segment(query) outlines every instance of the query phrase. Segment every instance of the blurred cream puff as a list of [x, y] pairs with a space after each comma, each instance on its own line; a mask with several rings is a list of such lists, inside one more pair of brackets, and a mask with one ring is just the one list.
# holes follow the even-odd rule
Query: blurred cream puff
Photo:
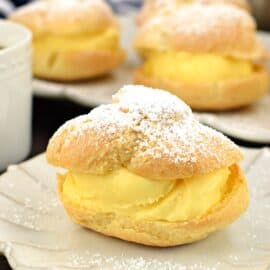
[[239, 8], [243, 9], [249, 12], [251, 10], [249, 5], [246, 0], [145, 0], [141, 10], [136, 18], [137, 23], [139, 26], [143, 25], [146, 21], [158, 15], [167, 15], [173, 12], [177, 9], [187, 4], [197, 3], [204, 4], [223, 4], [232, 5]]
[[117, 20], [109, 6], [102, 0], [48, 0], [44, 1], [37, 1], [24, 6], [17, 10], [11, 15], [10, 19], [26, 26], [33, 31], [33, 71], [35, 76], [41, 78], [59, 81], [73, 81], [92, 78], [105, 74], [115, 69], [124, 61], [125, 55], [124, 51], [119, 47], [119, 28]]
[[227, 110], [237, 108], [254, 103], [262, 97], [268, 89], [269, 83], [268, 72], [264, 65], [268, 54], [256, 37], [256, 25], [253, 19], [247, 12], [229, 5], [208, 5], [192, 4], [181, 8], [168, 16], [157, 16], [143, 25], [139, 30], [135, 38], [134, 44], [137, 50], [144, 58], [144, 63], [136, 71], [134, 77], [135, 83], [168, 90], [180, 97], [195, 110]]
[[47, 148], [47, 160], [53, 165], [67, 169], [66, 173], [58, 176], [58, 190], [63, 204], [72, 220], [85, 227], [107, 235], [129, 241], [152, 246], [173, 246], [197, 241], [206, 237], [211, 233], [224, 227], [239, 217], [248, 206], [249, 196], [245, 178], [239, 166], [242, 156], [238, 147], [223, 135], [201, 124], [196, 120], [188, 106], [175, 96], [165, 91], [147, 88], [142, 86], [129, 85], [124, 87], [114, 96], [111, 104], [99, 106], [87, 115], [80, 116], [64, 124], [52, 137]]

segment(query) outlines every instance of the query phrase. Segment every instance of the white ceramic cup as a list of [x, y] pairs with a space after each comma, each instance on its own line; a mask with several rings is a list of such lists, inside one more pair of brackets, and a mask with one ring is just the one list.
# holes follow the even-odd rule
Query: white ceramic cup
[[31, 39], [32, 37], [30, 31], [23, 27], [14, 23], [4, 20], [0, 20], [0, 106], [0, 171], [6, 168], [8, 165], [16, 163], [20, 161], [26, 157], [30, 150], [31, 144], [31, 123], [32, 101], [32, 90], [31, 83], [32, 79], [31, 62]]

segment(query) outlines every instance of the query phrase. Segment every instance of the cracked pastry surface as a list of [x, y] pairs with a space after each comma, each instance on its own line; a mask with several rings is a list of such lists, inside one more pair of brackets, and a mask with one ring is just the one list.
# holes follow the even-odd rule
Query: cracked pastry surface
[[269, 54], [256, 37], [256, 25], [252, 17], [247, 13], [231, 6], [223, 5], [206, 6], [192, 3], [176, 11], [170, 16], [158, 16], [151, 20], [141, 27], [135, 37], [134, 44], [137, 50], [144, 57], [144, 64], [135, 71], [134, 79], [136, 83], [158, 88], [166, 89], [179, 96], [193, 108], [199, 110], [226, 110], [241, 107], [255, 102], [265, 94], [269, 85], [269, 76], [264, 64]]
[[248, 193], [246, 183], [238, 164], [242, 157], [239, 148], [221, 134], [200, 124], [194, 117], [189, 107], [176, 97], [165, 91], [130, 85], [122, 88], [113, 98], [112, 104], [102, 105], [88, 114], [69, 121], [56, 132], [50, 141], [47, 150], [47, 159], [52, 164], [66, 169], [67, 173], [59, 176], [58, 185], [60, 197], [71, 218], [78, 224], [105, 234], [129, 241], [156, 246], [170, 246], [193, 242], [206, 237], [211, 232], [222, 228], [230, 223], [244, 211], [248, 203]]
[[35, 76], [47, 79], [63, 81], [71, 81], [91, 78], [105, 74], [111, 71], [121, 64], [125, 58], [125, 54], [119, 43], [120, 30], [117, 20], [109, 6], [102, 0], [85, 0], [81, 1], [75, 0], [49, 0], [47, 1], [39, 1], [27, 5], [15, 11], [10, 17], [11, 20], [24, 25], [32, 31], [33, 35], [33, 61], [33, 69]]
[[140, 26], [144, 24], [147, 21], [156, 16], [161, 15], [168, 15], [173, 12], [177, 9], [182, 7], [188, 4], [198, 3], [200, 4], [213, 5], [224, 4], [228, 5], [232, 5], [238, 8], [248, 11], [252, 10], [251, 9], [247, 1], [245, 0], [146, 0], [143, 5], [139, 13], [136, 18], [137, 24]]

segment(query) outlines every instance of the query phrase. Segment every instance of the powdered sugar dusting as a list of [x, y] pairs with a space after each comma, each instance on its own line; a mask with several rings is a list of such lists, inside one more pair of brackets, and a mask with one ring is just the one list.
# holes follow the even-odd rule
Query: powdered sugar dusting
[[80, 0], [78, 4], [78, 0], [47, 0], [50, 8], [51, 13], [52, 12], [56, 12], [59, 14], [63, 13], [68, 12], [66, 15], [76, 16], [76, 14], [69, 13], [75, 8], [77, 11], [77, 13], [83, 12], [86, 9], [97, 9], [97, 12], [101, 12], [99, 11], [102, 10], [106, 11], [110, 10], [108, 5], [102, 0]]
[[33, 31], [34, 34], [48, 33], [67, 34], [88, 33], [95, 32], [102, 29], [106, 29], [108, 27], [118, 27], [117, 24], [116, 19], [110, 6], [103, 0], [79, 0], [79, 4], [77, 0], [48, 0], [44, 1], [36, 1], [20, 8], [12, 14], [11, 18], [14, 20], [24, 24]]
[[[218, 153], [212, 149], [221, 148], [225, 145], [228, 152], [235, 151], [236, 146], [221, 134], [211, 129], [200, 124], [194, 117], [190, 108], [183, 102], [175, 96], [165, 91], [138, 86], [133, 86], [129, 85], [122, 88], [113, 98], [113, 103], [108, 105], [103, 105], [95, 109], [87, 115], [75, 119], [68, 122], [56, 132], [55, 136], [62, 136], [64, 132], [68, 132], [64, 143], [67, 148], [70, 142], [79, 142], [82, 135], [88, 130], [95, 130], [101, 137], [111, 137], [118, 132], [128, 130], [135, 134], [135, 143], [132, 151], [131, 160], [148, 158], [158, 160], [164, 158], [175, 164], [189, 162], [195, 166], [199, 159], [209, 159], [215, 162], [223, 162], [226, 158], [228, 153]], [[126, 139], [125, 135], [120, 138], [120, 143], [125, 150]]]
[[187, 266], [182, 264], [173, 262], [168, 260], [166, 261], [162, 261], [154, 258], [152, 259], [146, 259], [142, 257], [133, 257], [127, 258], [124, 254], [121, 256], [104, 256], [98, 253], [94, 254], [86, 250], [81, 254], [75, 254], [75, 253], [70, 256], [69, 261], [67, 265], [71, 267], [91, 267], [91, 268], [95, 267], [98, 269], [124, 270], [170, 270], [216, 270], [216, 267], [209, 267], [204, 265], [200, 263], [195, 263], [192, 265]]
[[214, 5], [207, 5], [198, 3], [184, 5], [179, 8], [174, 8], [172, 12], [159, 13], [146, 21], [136, 34], [135, 39], [135, 46], [140, 50], [145, 49], [163, 51], [171, 50], [184, 51], [195, 53], [216, 53], [237, 58], [247, 58], [247, 56], [251, 59], [258, 60], [262, 58], [265, 53], [261, 46], [260, 42], [256, 38], [256, 23], [252, 16], [247, 12], [232, 5], [226, 5], [221, 3]]
[[124, 86], [117, 94], [113, 96], [113, 102], [119, 106], [120, 110], [128, 113], [135, 114], [142, 118], [147, 119], [152, 122], [159, 122], [163, 120], [167, 121], [174, 120], [182, 119], [183, 120], [193, 116], [190, 108], [183, 102], [178, 98], [164, 91], [156, 89], [145, 88], [144, 86], [134, 85], [130, 85], [128, 86]]
[[154, 13], [163, 14], [167, 14], [171, 12], [173, 12], [178, 8], [183, 7], [183, 5], [194, 3], [197, 4], [206, 4], [213, 5], [222, 4], [231, 5], [235, 7], [246, 9], [250, 8], [245, 0], [172, 0], [168, 1], [164, 0], [147, 0], [149, 1], [145, 1], [145, 5], [144, 5], [140, 15], [138, 16], [142, 16], [142, 20], [146, 19], [143, 17], [152, 16], [156, 14]]
[[109, 8], [105, 3], [103, 0], [80, 0], [78, 5], [78, 0], [47, 0], [45, 1], [39, 1], [35, 3], [30, 4], [25, 7], [18, 10], [18, 12], [23, 13], [32, 11], [31, 12], [35, 11], [40, 12], [47, 12], [48, 17], [49, 16], [56, 13], [59, 15], [63, 15], [68, 12], [69, 17], [66, 18], [67, 20], [70, 19], [70, 15], [73, 15], [70, 12], [76, 8], [76, 10], [83, 11], [86, 9], [92, 8], [105, 9], [105, 10]]
[[[225, 31], [231, 31], [235, 27], [247, 29], [255, 29], [255, 23], [251, 16], [246, 12], [242, 10], [229, 5], [209, 5], [195, 4], [193, 5], [188, 5], [174, 13], [168, 17], [168, 23], [167, 27], [168, 31], [179, 31], [182, 33], [190, 33], [198, 35], [205, 32], [209, 33], [210, 32], [219, 33], [222, 28], [222, 33]], [[178, 27], [182, 25], [186, 25], [188, 27]]]
[[205, 4], [224, 4], [231, 5], [245, 9], [249, 9], [249, 6], [246, 0], [197, 0], [197, 2]]

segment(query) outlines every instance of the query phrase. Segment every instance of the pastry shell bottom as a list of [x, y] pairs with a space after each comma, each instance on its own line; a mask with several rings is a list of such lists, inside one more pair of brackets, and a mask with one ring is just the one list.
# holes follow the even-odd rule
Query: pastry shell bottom
[[127, 241], [134, 242], [146, 245], [164, 247], [180, 245], [197, 241], [206, 237], [212, 232], [221, 229], [232, 222], [241, 215], [248, 205], [249, 197], [246, 182], [243, 174], [240, 168], [236, 165], [231, 167], [231, 174], [228, 180], [228, 184], [229, 188], [224, 197], [211, 211], [200, 218], [182, 222], [171, 222], [147, 220], [137, 219], [117, 213], [101, 213], [70, 200], [68, 196], [64, 196], [62, 192], [64, 177], [58, 176], [58, 188], [61, 199], [67, 212], [72, 220], [76, 223], [84, 227], [88, 228], [106, 235], [122, 239]]
[[110, 72], [116, 68], [124, 62], [125, 57], [125, 53], [123, 49], [118, 49], [113, 51], [89, 51], [59, 52], [52, 55], [51, 54], [47, 54], [42, 51], [35, 51], [34, 55], [33, 70], [35, 76], [39, 78], [58, 81], [75, 81], [88, 79], [97, 77], [101, 76]]
[[137, 84], [163, 89], [171, 92], [182, 99], [185, 102], [193, 109], [197, 110], [214, 111], [222, 111], [235, 109], [249, 105], [257, 101], [266, 94], [269, 86], [269, 75], [267, 70], [262, 66], [257, 66], [255, 72], [250, 76], [245, 78], [222, 81], [218, 83], [195, 83], [176, 81], [169, 80], [152, 77], [145, 73], [141, 67], [137, 69], [134, 74], [134, 82]]

